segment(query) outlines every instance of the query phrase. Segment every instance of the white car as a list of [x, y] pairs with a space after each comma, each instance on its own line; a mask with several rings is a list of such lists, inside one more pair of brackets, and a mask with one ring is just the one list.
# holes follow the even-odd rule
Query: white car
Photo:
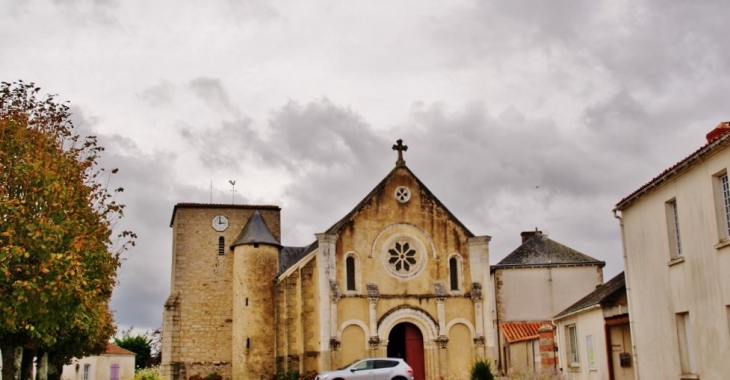
[[316, 380], [351, 380], [355, 379], [360, 380], [413, 380], [413, 370], [402, 358], [368, 358], [357, 360], [337, 370], [323, 372], [317, 375]]

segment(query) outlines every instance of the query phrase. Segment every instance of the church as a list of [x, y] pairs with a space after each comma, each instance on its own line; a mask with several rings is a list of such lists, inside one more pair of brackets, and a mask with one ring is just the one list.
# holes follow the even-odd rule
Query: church
[[179, 203], [174, 208], [171, 223], [173, 232], [171, 293], [164, 306], [162, 364], [163, 375], [170, 380], [185, 379], [196, 373], [204, 377], [214, 372], [228, 379], [270, 379], [274, 374], [294, 369], [302, 372], [331, 370], [363, 357], [402, 357], [413, 367], [415, 379], [466, 378], [473, 361], [481, 359], [493, 362], [499, 355], [494, 317], [494, 293], [490, 277], [489, 248], [490, 236], [475, 234], [462, 224], [407, 166], [402, 154], [407, 148], [399, 139], [393, 149], [398, 153], [395, 167], [347, 214], [324, 231], [314, 234], [313, 243], [303, 247], [281, 246], [280, 207], [272, 205], [238, 205]]

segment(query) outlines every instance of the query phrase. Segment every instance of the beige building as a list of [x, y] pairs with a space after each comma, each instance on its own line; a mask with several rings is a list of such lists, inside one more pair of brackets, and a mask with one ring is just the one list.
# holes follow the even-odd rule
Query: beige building
[[634, 365], [639, 379], [727, 379], [730, 372], [730, 333], [729, 328], [730, 312], [730, 192], [728, 181], [728, 168], [730, 164], [730, 123], [724, 122], [707, 135], [707, 144], [663, 172], [618, 203], [614, 211], [621, 222], [626, 270], [626, 281], [632, 322]]
[[80, 359], [73, 359], [72, 363], [63, 367], [61, 378], [63, 380], [133, 380], [135, 373], [135, 353], [108, 342], [106, 351], [101, 355], [85, 357]]
[[549, 328], [553, 317], [570, 305], [594, 290], [603, 283], [603, 268], [605, 263], [548, 238], [547, 234], [537, 231], [521, 232], [522, 244], [497, 264], [491, 268], [494, 283], [496, 322], [500, 329], [497, 336], [498, 356], [498, 367], [505, 372], [517, 370], [535, 372], [555, 370], [559, 368], [554, 355], [554, 351], [544, 344], [541, 351], [539, 339], [546, 339], [549, 334], [540, 334], [538, 330], [544, 325]]
[[454, 216], [409, 169], [401, 156], [405, 147], [398, 140], [396, 167], [351, 211], [325, 231], [315, 234], [315, 240], [306, 247], [281, 247], [280, 209], [275, 206], [196, 204], [176, 204], [172, 217], [173, 243], [171, 294], [165, 305], [162, 367], [167, 380], [184, 379], [196, 372], [204, 376], [214, 372], [234, 380], [270, 378], [274, 373], [291, 369], [303, 372], [334, 369], [360, 357], [401, 356], [413, 367], [416, 380], [444, 377], [464, 378], [476, 358], [494, 359], [495, 354], [489, 262], [489, 235], [475, 235]]
[[557, 335], [555, 339], [559, 348], [559, 360], [565, 380], [631, 380], [635, 379], [631, 358], [631, 339], [624, 273], [622, 272], [554, 317]]

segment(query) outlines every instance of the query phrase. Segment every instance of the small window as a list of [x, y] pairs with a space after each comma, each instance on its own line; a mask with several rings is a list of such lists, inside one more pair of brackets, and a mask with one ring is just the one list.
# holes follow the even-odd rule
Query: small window
[[218, 240], [218, 254], [220, 255], [224, 255], [225, 253], [225, 238], [222, 236], [220, 236]]
[[449, 260], [449, 272], [450, 286], [450, 290], [455, 291], [459, 290], [459, 277], [458, 262], [457, 257], [451, 257]]
[[681, 370], [683, 374], [696, 374], [696, 363], [694, 355], [692, 334], [691, 332], [690, 317], [688, 312], [676, 313], [677, 331]]
[[356, 277], [355, 266], [355, 257], [349, 256], [346, 260], [346, 276], [347, 290], [352, 291], [356, 290], [356, 282], [355, 275]]
[[717, 214], [718, 224], [719, 240], [721, 241], [730, 239], [730, 185], [727, 172], [723, 172], [714, 177], [714, 191]]
[[669, 242], [669, 246], [671, 259], [675, 259], [682, 256], [682, 248], [680, 236], [680, 229], [678, 215], [678, 208], [677, 201], [674, 199], [666, 203], [666, 208]]
[[83, 373], [83, 380], [89, 380], [90, 378], [90, 364], [84, 364]]
[[250, 338], [247, 338], [246, 341], [246, 349], [250, 349]]
[[567, 351], [569, 366], [579, 366], [578, 339], [576, 325], [570, 325], [566, 327], [567, 333], [567, 340], [568, 351]]

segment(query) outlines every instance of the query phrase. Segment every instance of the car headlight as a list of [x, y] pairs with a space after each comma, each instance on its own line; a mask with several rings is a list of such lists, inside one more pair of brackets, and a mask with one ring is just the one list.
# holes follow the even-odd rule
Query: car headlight
[[328, 378], [329, 376], [328, 374], [324, 374], [322, 375], [318, 375], [316, 378], [316, 380], [324, 380]]

